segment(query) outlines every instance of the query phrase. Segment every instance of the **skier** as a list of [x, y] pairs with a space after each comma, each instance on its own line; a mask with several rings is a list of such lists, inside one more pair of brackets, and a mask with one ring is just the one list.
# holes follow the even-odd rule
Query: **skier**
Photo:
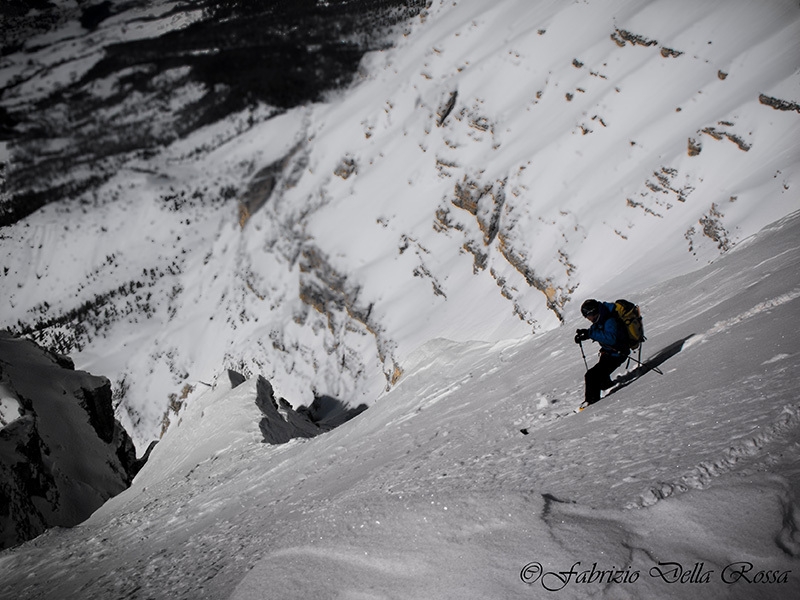
[[593, 324], [587, 329], [577, 329], [574, 342], [580, 345], [583, 340], [594, 340], [600, 344], [599, 361], [595, 366], [587, 370], [585, 377], [585, 401], [582, 408], [600, 400], [602, 390], [612, 387], [611, 374], [627, 360], [630, 351], [630, 347], [627, 336], [615, 314], [614, 303], [601, 302], [594, 299], [588, 299], [581, 305], [581, 314]]

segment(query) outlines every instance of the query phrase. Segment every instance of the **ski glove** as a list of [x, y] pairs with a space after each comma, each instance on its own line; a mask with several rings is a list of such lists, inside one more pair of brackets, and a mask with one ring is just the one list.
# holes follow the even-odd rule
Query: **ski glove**
[[576, 334], [574, 339], [576, 344], [580, 344], [584, 340], [590, 339], [589, 333], [589, 329], [576, 329]]

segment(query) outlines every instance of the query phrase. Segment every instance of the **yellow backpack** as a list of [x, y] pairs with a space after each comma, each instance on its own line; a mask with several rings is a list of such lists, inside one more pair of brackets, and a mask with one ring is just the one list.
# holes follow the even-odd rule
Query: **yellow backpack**
[[636, 350], [645, 339], [642, 316], [639, 307], [631, 302], [623, 299], [619, 299], [614, 302], [615, 311], [615, 315], [624, 325], [623, 329], [627, 335], [629, 349]]

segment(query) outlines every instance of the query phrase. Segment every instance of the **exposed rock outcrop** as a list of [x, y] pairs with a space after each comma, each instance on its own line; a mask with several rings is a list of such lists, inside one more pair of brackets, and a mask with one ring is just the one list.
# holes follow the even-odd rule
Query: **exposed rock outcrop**
[[281, 444], [298, 437], [305, 438], [314, 437], [327, 429], [322, 429], [305, 415], [294, 411], [290, 404], [284, 398], [276, 398], [271, 384], [260, 375], [256, 382], [256, 395], [255, 402], [263, 415], [259, 425], [264, 438], [264, 443]]
[[6, 548], [37, 536], [51, 526], [72, 527], [87, 518], [108, 499], [127, 488], [145, 460], [137, 460], [134, 446], [128, 434], [114, 417], [110, 382], [105, 378], [74, 370], [71, 360], [45, 350], [31, 341], [0, 331], [0, 406], [2, 413], [0, 436], [0, 548]]
[[[365, 404], [352, 408], [341, 400], [328, 396], [317, 396], [310, 406], [300, 406], [296, 411], [285, 398], [276, 395], [272, 385], [262, 374], [251, 378], [230, 369], [218, 377], [208, 392], [189, 402], [175, 424], [167, 433], [159, 445], [158, 456], [155, 460], [156, 472], [166, 458], [169, 463], [178, 454], [175, 464], [183, 463], [184, 467], [177, 467], [177, 473], [185, 468], [191, 471], [195, 464], [216, 451], [215, 439], [228, 439], [219, 433], [231, 430], [246, 431], [247, 437], [255, 438], [261, 432], [260, 442], [274, 445], [283, 444], [295, 438], [310, 438], [329, 431], [355, 417], [368, 408]], [[141, 475], [146, 479], [154, 474], [148, 467]], [[158, 476], [165, 476], [162, 470]]]

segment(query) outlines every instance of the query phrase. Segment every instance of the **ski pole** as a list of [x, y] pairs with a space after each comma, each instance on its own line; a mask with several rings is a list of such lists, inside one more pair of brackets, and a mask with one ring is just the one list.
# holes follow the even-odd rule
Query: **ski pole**
[[584, 351], [582, 344], [582, 341], [579, 341], [580, 348], [584, 363], [587, 371], [589, 370], [588, 364]]

